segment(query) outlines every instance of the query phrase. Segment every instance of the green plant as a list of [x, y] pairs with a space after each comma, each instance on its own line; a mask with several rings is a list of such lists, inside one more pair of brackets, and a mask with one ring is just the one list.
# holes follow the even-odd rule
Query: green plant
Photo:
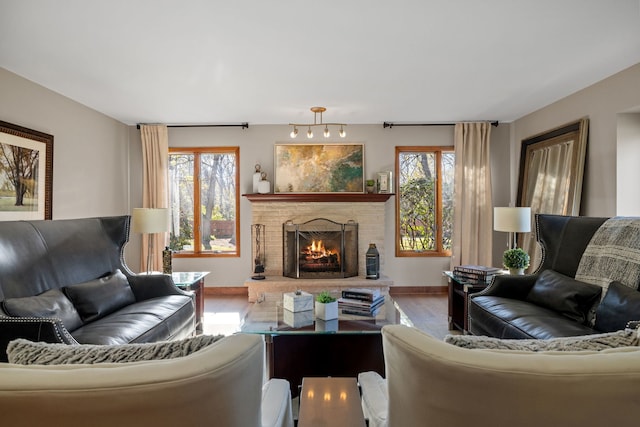
[[336, 298], [331, 295], [328, 291], [323, 291], [316, 296], [316, 301], [322, 303], [328, 303], [335, 302]]
[[369, 186], [373, 186], [375, 185], [375, 181], [371, 179], [367, 180], [366, 181], [366, 185]]
[[516, 269], [529, 267], [530, 259], [529, 255], [521, 248], [515, 248], [506, 250], [503, 255], [503, 263], [506, 268], [516, 268]]

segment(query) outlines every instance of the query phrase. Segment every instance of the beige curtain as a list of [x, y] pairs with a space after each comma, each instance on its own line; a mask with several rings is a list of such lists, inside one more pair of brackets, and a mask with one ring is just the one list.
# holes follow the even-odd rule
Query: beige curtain
[[[140, 125], [142, 146], [143, 190], [143, 208], [168, 208], [168, 130], [166, 125]], [[152, 271], [162, 271], [162, 251], [166, 245], [168, 233], [156, 233], [154, 238], [155, 242], [152, 257]], [[146, 265], [149, 235], [143, 234], [141, 248], [141, 271], [146, 271]]]
[[[533, 222], [533, 213], [572, 215], [569, 198], [571, 182], [571, 155], [576, 141], [570, 140], [542, 149], [533, 151], [528, 169], [529, 175], [527, 182], [536, 183], [528, 188], [525, 199], [531, 208]], [[541, 259], [541, 250], [536, 241], [535, 224], [532, 224], [531, 233], [523, 233], [522, 247], [531, 257], [529, 272], [536, 269]]]
[[490, 142], [491, 124], [486, 123], [459, 123], [455, 125], [454, 135], [455, 153], [454, 208], [454, 217], [451, 268], [457, 265], [477, 265], [492, 266], [492, 204], [490, 154]]

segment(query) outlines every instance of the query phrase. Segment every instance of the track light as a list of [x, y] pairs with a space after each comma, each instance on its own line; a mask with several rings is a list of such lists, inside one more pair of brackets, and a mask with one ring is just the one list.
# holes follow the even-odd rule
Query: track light
[[[347, 125], [343, 123], [323, 123], [322, 118], [322, 113], [326, 111], [326, 107], [311, 107], [310, 109], [314, 114], [314, 122], [309, 124], [293, 123], [288, 124], [294, 127], [290, 134], [291, 139], [296, 138], [297, 134], [297, 127], [308, 127], [307, 138], [313, 138], [313, 133], [311, 128], [315, 126], [323, 126], [324, 130], [323, 134], [325, 138], [329, 138], [331, 134], [330, 133], [329, 126], [340, 126], [339, 135], [342, 139], [346, 137], [346, 133], [344, 129]], [[320, 114], [320, 119], [318, 123], [317, 119], [317, 115]]]

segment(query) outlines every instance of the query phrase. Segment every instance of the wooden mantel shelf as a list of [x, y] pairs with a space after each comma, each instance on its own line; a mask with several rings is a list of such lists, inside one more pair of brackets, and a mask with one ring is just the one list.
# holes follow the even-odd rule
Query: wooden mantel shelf
[[250, 202], [292, 202], [296, 203], [309, 202], [346, 202], [350, 203], [355, 202], [385, 202], [394, 194], [390, 193], [302, 193], [271, 193], [267, 194], [243, 194]]

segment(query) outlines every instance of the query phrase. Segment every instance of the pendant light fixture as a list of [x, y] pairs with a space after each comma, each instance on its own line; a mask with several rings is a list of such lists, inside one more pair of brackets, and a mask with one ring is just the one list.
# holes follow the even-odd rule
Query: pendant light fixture
[[[321, 126], [325, 128], [323, 134], [325, 138], [329, 138], [331, 134], [328, 126], [339, 126], [340, 128], [338, 133], [341, 138], [346, 138], [346, 133], [344, 129], [347, 125], [342, 123], [323, 123], [322, 114], [326, 111], [326, 107], [311, 107], [310, 109], [314, 114], [314, 121], [312, 124], [296, 123], [291, 123], [288, 125], [293, 126], [293, 130], [291, 131], [290, 136], [293, 139], [297, 137], [298, 133], [298, 127], [308, 127], [307, 136], [309, 139], [313, 138], [313, 133], [311, 128], [317, 126]], [[318, 113], [320, 116], [318, 122], [317, 118]]]

